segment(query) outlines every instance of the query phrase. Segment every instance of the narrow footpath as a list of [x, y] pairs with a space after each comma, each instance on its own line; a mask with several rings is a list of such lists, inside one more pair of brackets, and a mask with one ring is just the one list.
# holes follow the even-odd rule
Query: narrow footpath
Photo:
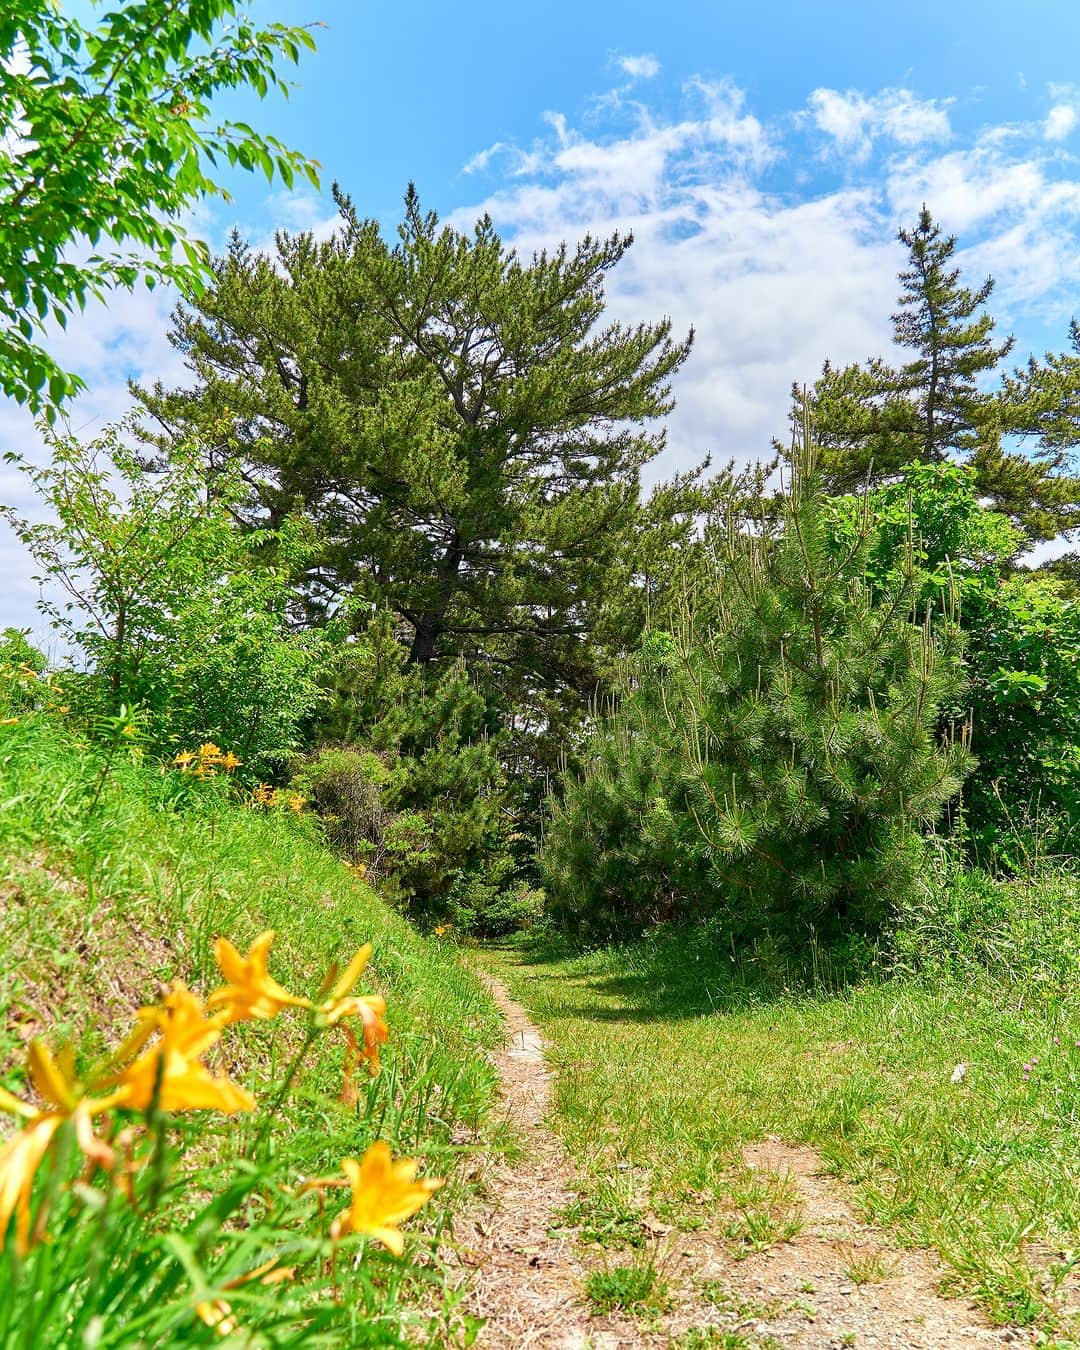
[[[788, 1240], [739, 1260], [718, 1230], [683, 1233], [660, 1224], [650, 1252], [671, 1290], [668, 1310], [645, 1317], [592, 1314], [583, 1287], [591, 1269], [630, 1259], [634, 1254], [591, 1252], [578, 1245], [560, 1213], [575, 1199], [573, 1164], [549, 1124], [553, 1088], [538, 1028], [497, 978], [481, 974], [506, 1021], [506, 1043], [494, 1057], [507, 1121], [520, 1143], [521, 1155], [510, 1162], [495, 1160], [488, 1166], [483, 1206], [458, 1224], [453, 1260], [462, 1265], [469, 1313], [485, 1319], [478, 1343], [482, 1347], [600, 1350], [661, 1346], [747, 1350], [871, 1348], [875, 1350], [944, 1350], [1034, 1343], [1023, 1330], [992, 1327], [974, 1305], [963, 1299], [944, 1299], [935, 1290], [942, 1273], [931, 1253], [899, 1248], [856, 1216], [841, 1183], [825, 1176], [813, 1150], [769, 1139], [744, 1150], [744, 1165], [783, 1178], [801, 1215], [797, 1233]], [[874, 1275], [859, 1282], [851, 1273], [860, 1270]]]

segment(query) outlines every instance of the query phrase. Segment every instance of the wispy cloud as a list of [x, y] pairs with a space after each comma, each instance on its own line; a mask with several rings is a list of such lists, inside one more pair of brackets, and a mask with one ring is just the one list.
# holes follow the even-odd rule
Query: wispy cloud
[[[626, 322], [669, 314], [679, 331], [696, 328], [695, 352], [676, 383], [677, 408], [669, 424], [669, 447], [658, 474], [692, 463], [707, 451], [744, 460], [767, 454], [771, 436], [783, 432], [790, 384], [814, 379], [825, 357], [842, 362], [889, 351], [900, 249], [896, 226], [911, 222], [924, 202], [962, 240], [964, 265], [977, 281], [992, 270], [1000, 281], [995, 300], [1003, 322], [1015, 323], [1030, 312], [1065, 324], [1070, 296], [1080, 279], [1080, 185], [1033, 124], [991, 126], [961, 141], [950, 127], [949, 100], [920, 100], [908, 90], [817, 92], [786, 117], [758, 118], [734, 82], [689, 80], [678, 116], [641, 104], [611, 103], [604, 121], [547, 114], [550, 133], [529, 146], [534, 169], [498, 184], [486, 198], [450, 217], [463, 228], [485, 210], [523, 253], [591, 232], [633, 231], [635, 245], [609, 279], [609, 309]], [[837, 154], [818, 158], [822, 135]]]
[[928, 142], [948, 140], [951, 130], [947, 107], [939, 101], [919, 99], [908, 89], [887, 89], [870, 96], [857, 91], [820, 88], [813, 90], [808, 100], [807, 115], [817, 129], [827, 137], [833, 150], [862, 162], [869, 156], [875, 140], [885, 138], [902, 146], [922, 145]]
[[660, 72], [661, 66], [656, 57], [651, 54], [624, 55], [617, 58], [618, 67], [634, 80], [647, 80], [656, 77]]

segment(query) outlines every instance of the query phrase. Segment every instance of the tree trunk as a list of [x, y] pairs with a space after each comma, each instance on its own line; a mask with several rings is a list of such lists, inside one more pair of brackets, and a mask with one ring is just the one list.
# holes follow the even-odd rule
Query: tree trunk
[[409, 664], [426, 664], [432, 661], [450, 603], [456, 589], [458, 575], [464, 555], [464, 546], [456, 530], [439, 564], [437, 571], [438, 581], [432, 602], [422, 613], [417, 626], [409, 656]]

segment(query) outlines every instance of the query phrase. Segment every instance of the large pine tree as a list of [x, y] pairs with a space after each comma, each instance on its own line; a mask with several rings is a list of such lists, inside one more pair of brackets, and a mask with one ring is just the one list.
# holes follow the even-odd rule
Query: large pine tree
[[366, 615], [374, 605], [390, 607], [406, 627], [410, 661], [421, 666], [465, 657], [499, 695], [549, 725], [560, 696], [577, 703], [594, 686], [605, 656], [634, 638], [641, 617], [625, 604], [636, 548], [655, 519], [659, 531], [688, 531], [696, 497], [692, 476], [654, 513], [640, 501], [640, 472], [664, 445], [656, 421], [672, 407], [668, 383], [687, 356], [691, 340], [675, 341], [668, 320], [631, 326], [605, 320], [605, 280], [632, 242], [629, 237], [593, 238], [524, 259], [505, 246], [486, 217], [468, 235], [439, 225], [410, 188], [396, 242], [392, 243], [335, 188], [341, 226], [325, 243], [308, 234], [278, 234], [273, 258], [255, 253], [237, 239], [216, 266], [214, 283], [196, 303], [176, 311], [172, 338], [194, 377], [188, 389], [138, 391], [160, 448], [192, 435], [209, 447], [209, 468], [226, 461], [238, 465], [250, 487], [248, 520], [274, 522], [299, 505], [320, 523], [326, 547], [302, 583], [314, 619], [349, 598]]
[[992, 382], [1013, 345], [1013, 338], [996, 339], [994, 318], [985, 310], [995, 283], [989, 277], [975, 290], [962, 283], [960, 269], [954, 265], [957, 237], [945, 235], [924, 206], [914, 229], [900, 229], [898, 237], [907, 250], [908, 262], [899, 275], [902, 291], [892, 320], [894, 343], [911, 358], [895, 366], [880, 358], [840, 369], [827, 364], [811, 391], [793, 390], [793, 422], [810, 416], [822, 449], [822, 469], [829, 489], [842, 492], [893, 480], [902, 465], [960, 459], [975, 466], [980, 492], [1017, 523], [1029, 540], [1047, 539], [1074, 525], [1080, 515], [1080, 482], [1069, 476], [1062, 457], [1030, 458], [1004, 439], [1015, 427], [1010, 390]]

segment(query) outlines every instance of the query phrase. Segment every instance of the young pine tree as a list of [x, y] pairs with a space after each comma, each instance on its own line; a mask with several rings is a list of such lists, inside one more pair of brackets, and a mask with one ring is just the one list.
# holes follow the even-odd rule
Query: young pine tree
[[916, 879], [922, 858], [922, 836], [958, 791], [969, 761], [963, 744], [939, 737], [939, 710], [958, 696], [962, 683], [959, 631], [947, 620], [932, 625], [913, 611], [914, 566], [899, 571], [884, 588], [865, 576], [869, 520], [846, 547], [837, 547], [830, 508], [805, 447], [798, 459], [778, 531], [730, 526], [717, 542], [715, 573], [688, 602], [668, 655], [637, 688], [630, 688], [616, 716], [598, 731], [590, 766], [553, 811], [543, 860], [557, 910], [577, 923], [619, 914], [621, 886], [643, 919], [642, 886], [651, 886], [670, 912], [721, 909], [733, 925], [765, 924], [787, 933], [878, 925]]

